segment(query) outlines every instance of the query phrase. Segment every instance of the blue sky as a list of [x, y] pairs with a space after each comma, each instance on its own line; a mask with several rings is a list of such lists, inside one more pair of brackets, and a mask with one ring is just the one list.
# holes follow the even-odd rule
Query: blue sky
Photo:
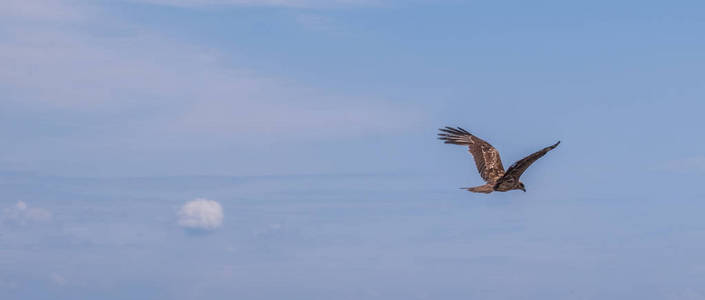
[[[705, 222], [698, 216], [705, 193], [699, 187], [705, 174], [705, 142], [702, 138], [705, 85], [704, 5], [695, 1], [592, 1], [584, 4], [561, 1], [522, 1], [251, 0], [9, 1], [0, 10], [0, 134], [5, 144], [0, 150], [0, 241], [0, 287], [9, 299], [142, 298], [195, 299], [199, 297], [261, 299], [297, 298], [411, 299], [538, 299], [593, 298], [697, 299], [705, 297], [703, 278]], [[563, 143], [522, 176], [529, 192], [480, 195], [459, 192], [456, 188], [481, 184], [467, 151], [435, 140], [436, 129], [445, 125], [462, 126], [498, 147], [505, 165], [560, 139]], [[182, 205], [199, 197], [219, 202], [224, 218], [216, 231], [193, 235], [179, 226]]]

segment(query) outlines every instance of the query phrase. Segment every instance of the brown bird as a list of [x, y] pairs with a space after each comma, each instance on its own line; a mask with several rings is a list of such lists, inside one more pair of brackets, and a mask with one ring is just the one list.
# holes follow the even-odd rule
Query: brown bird
[[439, 138], [447, 144], [467, 145], [470, 153], [474, 159], [478, 170], [483, 180], [488, 182], [484, 185], [466, 188], [461, 188], [472, 192], [485, 193], [490, 193], [494, 191], [499, 191], [503, 192], [518, 189], [526, 192], [525, 185], [518, 179], [530, 165], [560, 144], [560, 141], [548, 147], [542, 149], [516, 162], [505, 172], [500, 157], [499, 153], [492, 145], [461, 128], [446, 127], [440, 129]]

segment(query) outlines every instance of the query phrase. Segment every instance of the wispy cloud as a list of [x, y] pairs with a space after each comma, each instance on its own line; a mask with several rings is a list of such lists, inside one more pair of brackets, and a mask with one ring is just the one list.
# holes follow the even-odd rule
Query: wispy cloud
[[[141, 152], [140, 156], [198, 147], [207, 140], [208, 146], [221, 149], [237, 145], [265, 144], [269, 141], [321, 140], [370, 135], [394, 134], [418, 126], [422, 113], [412, 106], [400, 107], [378, 98], [361, 95], [345, 95], [318, 87], [313, 87], [283, 76], [271, 76], [255, 70], [232, 65], [230, 54], [211, 47], [170, 39], [148, 29], [111, 16], [97, 6], [86, 7], [77, 3], [61, 1], [48, 1], [54, 8], [42, 11], [27, 2], [13, 1], [13, 16], [24, 18], [22, 23], [0, 21], [6, 34], [0, 38], [0, 86], [4, 94], [0, 106], [5, 124], [0, 132], [14, 139], [15, 148], [0, 150], [7, 162], [26, 160], [27, 155], [40, 158], [48, 153], [39, 151], [50, 146], [64, 161], [80, 156], [82, 161], [97, 155], [108, 155], [126, 148]], [[251, 2], [223, 1], [223, 3], [244, 4]], [[206, 4], [210, 1], [192, 1], [193, 4]], [[319, 26], [323, 20], [308, 20]], [[71, 21], [74, 26], [63, 26]], [[69, 21], [62, 16], [72, 16]], [[61, 12], [51, 16], [52, 11]]]
[[297, 7], [322, 7], [341, 6], [378, 4], [380, 0], [130, 0], [133, 2], [142, 2], [162, 5], [192, 7], [215, 6], [274, 6]]
[[[228, 66], [228, 56], [216, 49], [172, 41], [143, 29], [137, 30], [130, 25], [120, 24], [109, 29], [125, 33], [117, 35], [98, 35], [77, 30], [54, 30], [53, 26], [31, 27], [18, 26], [9, 28], [10, 36], [0, 40], [0, 64], [6, 67], [0, 69], [0, 80], [5, 88], [11, 92], [8, 100], [18, 106], [33, 109], [51, 107], [83, 113], [111, 115], [126, 111], [133, 112], [133, 116], [150, 114], [153, 129], [157, 126], [193, 130], [255, 131], [266, 132], [281, 131], [287, 135], [298, 132], [308, 135], [305, 130], [327, 128], [334, 135], [353, 133], [365, 128], [373, 128], [377, 131], [398, 130], [415, 121], [413, 109], [401, 109], [392, 107], [379, 99], [343, 96], [303, 85], [289, 79], [266, 76], [253, 70]], [[323, 26], [324, 19], [308, 16], [306, 22]], [[101, 27], [90, 20], [81, 25]], [[61, 9], [71, 11], [69, 7], [61, 6], [54, 2]]]
[[7, 0], [2, 2], [2, 9], [0, 9], [0, 17], [22, 20], [53, 21], [61, 21], [81, 19], [85, 17], [85, 10], [72, 7], [70, 1], [62, 0], [36, 0], [32, 1], [14, 0]]
[[[299, 86], [287, 80], [266, 77], [247, 70], [221, 67], [221, 56], [214, 50], [170, 43], [155, 36], [143, 35], [124, 37], [92, 37], [52, 32], [31, 32], [23, 30], [16, 41], [0, 41], [0, 64], [7, 66], [0, 71], [0, 79], [11, 92], [6, 103], [14, 104], [13, 108], [31, 111], [52, 109], [74, 114], [73, 123], [83, 118], [105, 120], [115, 116], [138, 122], [142, 133], [168, 134], [190, 132], [195, 134], [244, 133], [279, 135], [284, 138], [297, 138], [303, 136], [333, 136], [358, 135], [370, 130], [381, 133], [406, 129], [418, 119], [418, 113], [412, 108], [396, 108], [381, 101], [336, 95]], [[112, 137], [118, 137], [125, 132], [119, 129]]]

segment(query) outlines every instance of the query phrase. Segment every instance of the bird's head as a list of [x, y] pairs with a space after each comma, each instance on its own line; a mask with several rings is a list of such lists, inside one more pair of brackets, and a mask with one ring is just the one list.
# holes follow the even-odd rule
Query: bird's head
[[525, 185], [521, 182], [519, 182], [518, 189], [523, 190], [521, 191], [526, 192]]

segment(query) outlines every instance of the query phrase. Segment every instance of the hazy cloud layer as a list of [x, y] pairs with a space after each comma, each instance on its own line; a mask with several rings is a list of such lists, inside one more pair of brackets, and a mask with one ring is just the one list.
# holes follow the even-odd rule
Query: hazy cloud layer
[[178, 213], [178, 224], [185, 229], [194, 230], [201, 230], [208, 231], [217, 229], [222, 225], [223, 219], [223, 211], [221, 206], [218, 202], [211, 200], [200, 198], [183, 205]]
[[76, 1], [64, 0], [36, 0], [32, 1], [16, 0], [6, 0], [2, 2], [2, 9], [0, 9], [0, 16], [11, 19], [30, 20], [38, 20], [51, 21], [79, 19], [85, 17], [85, 11], [79, 10], [75, 7], [72, 7], [71, 3], [76, 3]]
[[15, 34], [8, 40], [0, 40], [0, 61], [5, 67], [0, 72], [3, 85], [12, 92], [7, 105], [14, 109], [27, 111], [48, 110], [76, 115], [80, 121], [90, 121], [89, 116], [124, 117], [138, 121], [149, 119], [140, 126], [147, 132], [172, 134], [179, 132], [202, 133], [241, 132], [275, 134], [285, 136], [305, 136], [356, 135], [373, 128], [377, 131], [395, 131], [406, 128], [414, 119], [414, 109], [396, 109], [379, 101], [334, 95], [300, 86], [286, 79], [268, 78], [249, 70], [223, 67], [228, 60], [216, 50], [172, 42], [150, 33], [116, 37], [83, 35], [79, 32], [55, 32], [51, 30], [14, 28]]
[[[78, 183], [54, 178], [45, 179], [34, 186], [58, 186], [50, 198], [43, 194], [28, 194], [28, 207], [51, 207], [56, 213], [56, 226], [0, 227], [0, 263], [0, 299], [106, 299], [192, 299], [205, 296], [216, 299], [318, 299], [321, 295], [354, 299], [414, 299], [426, 294], [428, 299], [521, 299], [529, 294], [538, 299], [701, 299], [705, 292], [701, 282], [705, 269], [692, 262], [704, 260], [702, 236], [705, 232], [705, 222], [701, 216], [705, 203], [685, 190], [674, 190], [669, 198], [649, 196], [629, 199], [630, 190], [614, 190], [619, 195], [609, 198], [581, 197], [571, 190], [554, 197], [545, 186], [526, 194], [501, 193], [490, 199], [458, 191], [448, 184], [451, 176], [434, 178], [409, 176], [356, 177], [330, 176], [313, 179], [297, 176], [222, 183], [208, 195], [228, 204], [228, 226], [219, 226], [217, 234], [202, 235], [195, 241], [190, 233], [204, 229], [185, 229], [174, 223], [174, 212], [166, 207], [182, 204], [156, 195], [174, 195], [185, 188], [182, 178], [141, 179], [128, 181], [89, 180]], [[214, 204], [184, 206], [186, 211], [212, 215]], [[21, 184], [4, 184], [3, 195], [17, 198]], [[214, 222], [201, 220], [193, 222], [203, 227]], [[648, 180], [650, 187], [659, 182]]]
[[[0, 149], [0, 156], [5, 164], [23, 163], [25, 169], [44, 168], [79, 173], [95, 171], [94, 165], [107, 161], [120, 161], [167, 171], [169, 167], [161, 160], [165, 152], [174, 157], [191, 156], [218, 157], [223, 154], [207, 154], [203, 150], [267, 147], [271, 144], [293, 141], [323, 141], [343, 138], [397, 134], [418, 126], [422, 113], [412, 105], [400, 107], [384, 100], [364, 95], [345, 95], [330, 90], [315, 88], [290, 78], [270, 75], [233, 64], [233, 54], [200, 44], [170, 38], [144, 27], [113, 16], [96, 4], [89, 6], [86, 2], [46, 1], [49, 8], [23, 1], [12, 1], [6, 14], [13, 17], [0, 21], [4, 34], [0, 40], [0, 87], [4, 97], [0, 105], [0, 131], [14, 147]], [[106, 165], [101, 170], [125, 173], [122, 165]], [[208, 172], [185, 167], [187, 173]]]
[[3, 209], [2, 214], [0, 218], [3, 222], [16, 225], [26, 225], [34, 223], [38, 223], [50, 221], [52, 217], [50, 212], [44, 209], [31, 207], [26, 203], [22, 201], [18, 201], [14, 206]]
[[666, 171], [673, 172], [683, 173], [698, 172], [705, 172], [705, 156], [695, 156], [691, 157], [668, 161], [661, 166], [661, 169]]

